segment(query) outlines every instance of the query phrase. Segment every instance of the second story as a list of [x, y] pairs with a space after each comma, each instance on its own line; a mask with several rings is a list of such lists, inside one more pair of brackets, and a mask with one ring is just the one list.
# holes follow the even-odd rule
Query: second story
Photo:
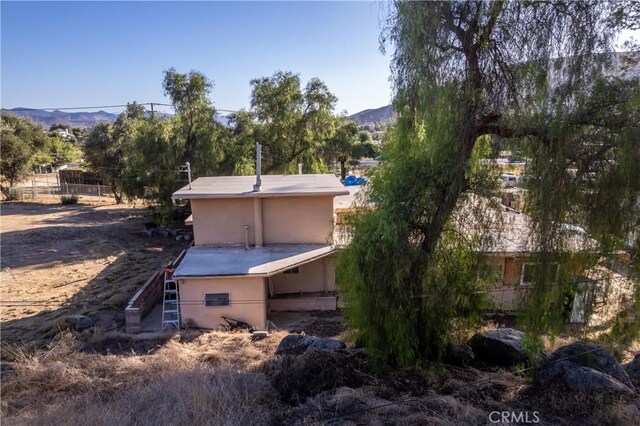
[[227, 176], [198, 178], [192, 184], [177, 191], [172, 196], [174, 200], [186, 199], [191, 202], [194, 245], [237, 246], [258, 246], [273, 244], [326, 244], [332, 241], [334, 209], [334, 197], [349, 194], [336, 176], [329, 174], [307, 174], [303, 175], [264, 175], [260, 177], [259, 184], [255, 176]]

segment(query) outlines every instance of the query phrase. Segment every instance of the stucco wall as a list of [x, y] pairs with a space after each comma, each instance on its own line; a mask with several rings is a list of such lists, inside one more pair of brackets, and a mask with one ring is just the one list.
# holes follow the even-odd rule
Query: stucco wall
[[323, 196], [321, 197], [294, 197], [264, 198], [262, 203], [263, 217], [263, 228], [264, 244], [289, 244], [312, 243], [327, 243], [333, 227], [333, 196]]
[[276, 294], [310, 292], [335, 291], [335, 274], [333, 260], [332, 258], [327, 257], [298, 267], [299, 274], [288, 274], [280, 273], [270, 278], [275, 295]]
[[[226, 316], [247, 322], [257, 329], [264, 329], [266, 325], [266, 291], [264, 279], [259, 277], [228, 278], [221, 277], [219, 278], [193, 279], [181, 280], [179, 289], [180, 293], [182, 320], [184, 325], [191, 321], [195, 323], [198, 327], [216, 329], [222, 324], [226, 324], [221, 316]], [[229, 293], [230, 306], [204, 306], [204, 293]]]
[[190, 201], [193, 215], [194, 241], [195, 245], [244, 245], [246, 240], [245, 225], [249, 225], [249, 244], [254, 245], [254, 208], [253, 199], [194, 199]]

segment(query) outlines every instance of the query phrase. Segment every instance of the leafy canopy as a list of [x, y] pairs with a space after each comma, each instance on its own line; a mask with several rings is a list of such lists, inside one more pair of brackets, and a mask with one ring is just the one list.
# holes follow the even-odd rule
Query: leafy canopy
[[[501, 1], [397, 2], [392, 4], [382, 42], [394, 46], [392, 67], [398, 120], [383, 154], [385, 160], [374, 178], [369, 198], [376, 204], [352, 218], [353, 242], [339, 257], [339, 277], [346, 300], [347, 318], [380, 361], [404, 365], [440, 357], [456, 331], [473, 323], [482, 304], [483, 284], [474, 277], [482, 264], [482, 250], [495, 226], [485, 221], [492, 204], [477, 201], [495, 194], [496, 171], [480, 160], [488, 146], [487, 139], [512, 139], [533, 157], [527, 213], [531, 214], [540, 274], [535, 278], [531, 308], [524, 324], [532, 339], [549, 329], [557, 312], [557, 292], [547, 273], [556, 261], [567, 267], [575, 260], [552, 255], [566, 250], [568, 236], [562, 232], [564, 221], [582, 225], [603, 241], [615, 241], [599, 248], [604, 255], [628, 237], [629, 226], [638, 223], [638, 170], [628, 166], [638, 154], [637, 79], [615, 80], [609, 72], [611, 44], [617, 32], [630, 24], [629, 5], [619, 2], [505, 2]], [[621, 213], [608, 216], [590, 201], [601, 199]], [[458, 222], [460, 208], [473, 216], [473, 232]], [[579, 177], [594, 172], [597, 185], [587, 191]], [[619, 190], [606, 192], [606, 186], [614, 180]], [[614, 228], [612, 218], [621, 220], [619, 229]], [[566, 272], [560, 285], [569, 285]]]

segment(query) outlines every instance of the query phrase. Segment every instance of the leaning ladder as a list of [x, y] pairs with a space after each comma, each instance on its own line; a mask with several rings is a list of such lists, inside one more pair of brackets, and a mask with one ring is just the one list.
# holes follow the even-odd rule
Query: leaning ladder
[[179, 329], [180, 327], [180, 314], [179, 291], [177, 281], [174, 280], [173, 275], [175, 269], [167, 268], [164, 272], [163, 310], [162, 311], [162, 327], [163, 331], [167, 326], [173, 326]]

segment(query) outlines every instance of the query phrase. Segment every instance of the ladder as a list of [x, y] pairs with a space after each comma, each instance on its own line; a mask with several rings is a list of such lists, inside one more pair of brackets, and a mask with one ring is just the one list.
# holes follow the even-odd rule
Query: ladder
[[179, 291], [177, 282], [173, 278], [173, 274], [176, 268], [166, 268], [164, 272], [163, 306], [162, 313], [162, 331], [168, 326], [173, 326], [180, 330], [180, 314]]

